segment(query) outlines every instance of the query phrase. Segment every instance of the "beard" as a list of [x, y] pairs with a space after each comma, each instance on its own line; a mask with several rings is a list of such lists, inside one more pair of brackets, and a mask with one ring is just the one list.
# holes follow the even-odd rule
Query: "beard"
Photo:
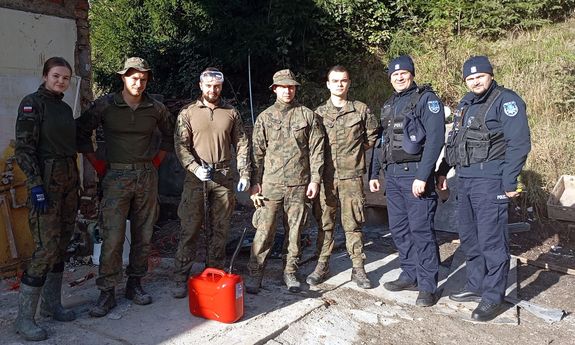
[[209, 103], [215, 104], [216, 103], [217, 103], [220, 97], [219, 98], [219, 94], [217, 95], [210, 96], [206, 94], [203, 94], [202, 96], [203, 100]]

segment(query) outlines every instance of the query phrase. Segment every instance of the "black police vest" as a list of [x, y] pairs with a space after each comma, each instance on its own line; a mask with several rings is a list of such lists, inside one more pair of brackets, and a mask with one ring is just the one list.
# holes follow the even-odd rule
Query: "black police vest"
[[497, 86], [478, 110], [475, 116], [469, 120], [465, 127], [462, 126], [462, 121], [467, 107], [463, 107], [455, 115], [453, 128], [450, 132], [448, 136], [446, 148], [446, 157], [447, 163], [451, 166], [459, 166], [466, 167], [472, 164], [495, 160], [505, 159], [506, 145], [503, 132], [490, 132], [485, 123], [485, 117], [505, 89], [501, 86]]
[[[409, 100], [408, 105], [397, 114], [393, 111], [391, 106], [382, 108], [381, 121], [385, 137], [383, 162], [388, 164], [414, 162], [420, 161], [422, 156], [421, 152], [417, 154], [408, 154], [403, 148], [403, 144], [404, 130], [403, 126], [405, 116], [415, 112], [415, 108], [423, 95], [427, 92], [432, 92], [430, 85], [423, 85], [413, 92]], [[392, 103], [396, 96], [394, 95], [387, 103]], [[418, 116], [413, 114], [414, 118]]]

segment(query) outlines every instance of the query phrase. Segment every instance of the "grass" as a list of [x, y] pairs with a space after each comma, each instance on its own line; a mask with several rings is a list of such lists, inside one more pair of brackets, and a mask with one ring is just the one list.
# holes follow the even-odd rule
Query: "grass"
[[[461, 68], [464, 61], [471, 55], [488, 55], [494, 67], [495, 79], [502, 85], [515, 91], [526, 101], [531, 132], [532, 148], [522, 175], [526, 188], [525, 198], [528, 205], [533, 205], [539, 215], [544, 215], [545, 205], [549, 194], [560, 175], [575, 175], [575, 77], [575, 18], [562, 23], [546, 26], [539, 30], [527, 32], [514, 32], [496, 41], [483, 40], [470, 36], [455, 36], [441, 32], [429, 32], [412, 45], [414, 50], [411, 54], [416, 64], [416, 80], [419, 84], [431, 83], [445, 103], [453, 108], [467, 91], [461, 77]], [[391, 91], [384, 69], [387, 60], [376, 60], [351, 69], [354, 86], [352, 93], [355, 97], [368, 103], [376, 113]]]
[[575, 174], [575, 115], [575, 86], [575, 18], [562, 23], [548, 26], [536, 31], [517, 33], [493, 42], [482, 41], [472, 37], [451, 38], [447, 45], [448, 54], [436, 53], [437, 49], [433, 49], [435, 42], [427, 43], [428, 52], [414, 57], [419, 64], [422, 77], [431, 81], [442, 97], [452, 106], [451, 100], [460, 98], [466, 91], [460, 76], [462, 63], [468, 56], [483, 54], [488, 55], [494, 67], [495, 79], [501, 84], [517, 92], [527, 102], [529, 122], [531, 130], [532, 149], [522, 175], [527, 188], [526, 196], [529, 203], [536, 206], [539, 211], [543, 210], [550, 191], [560, 176]]

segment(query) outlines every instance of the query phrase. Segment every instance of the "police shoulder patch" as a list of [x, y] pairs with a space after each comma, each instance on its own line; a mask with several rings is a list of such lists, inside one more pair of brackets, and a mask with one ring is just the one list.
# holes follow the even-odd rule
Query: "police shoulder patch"
[[24, 105], [22, 109], [23, 112], [26, 113], [32, 113], [33, 111], [33, 107], [30, 105]]
[[504, 112], [507, 116], [513, 117], [516, 115], [517, 115], [519, 109], [515, 101], [511, 101], [503, 104], [503, 108]]
[[436, 114], [439, 113], [440, 109], [439, 101], [435, 100], [430, 100], [432, 101], [428, 101], [428, 108], [431, 112]]

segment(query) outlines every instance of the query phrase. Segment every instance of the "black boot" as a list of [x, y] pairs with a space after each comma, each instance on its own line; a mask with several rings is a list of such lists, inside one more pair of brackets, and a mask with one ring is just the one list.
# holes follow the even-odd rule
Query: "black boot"
[[482, 300], [475, 309], [472, 313], [472, 319], [483, 322], [489, 321], [493, 319], [501, 313], [504, 309], [504, 305], [502, 304], [493, 303]]
[[141, 277], [129, 277], [126, 286], [126, 290], [125, 294], [126, 298], [133, 301], [133, 303], [140, 305], [146, 305], [152, 303], [152, 298], [149, 294], [145, 292], [141, 286]]
[[388, 290], [389, 291], [394, 291], [392, 292], [407, 290], [412, 290], [417, 287], [416, 283], [405, 280], [398, 278], [396, 280], [384, 283], [384, 288]]
[[60, 321], [71, 321], [77, 319], [74, 311], [65, 309], [61, 303], [61, 293], [63, 272], [50, 272], [47, 276], [41, 296], [41, 309], [40, 311], [42, 316], [50, 316], [54, 319]]
[[429, 307], [434, 305], [436, 301], [436, 297], [433, 293], [424, 291], [420, 291], [416, 300], [416, 305], [418, 306], [425, 307]]
[[464, 288], [464, 289], [455, 293], [449, 295], [449, 299], [458, 302], [474, 302], [479, 303], [481, 300], [481, 295], [477, 293]]
[[115, 293], [115, 289], [110, 290], [102, 290], [98, 299], [95, 306], [90, 310], [89, 314], [94, 317], [102, 317], [108, 314], [110, 310], [116, 306]]
[[244, 281], [244, 285], [247, 293], [252, 294], [258, 294], [259, 291], [261, 287], [261, 283], [263, 279], [263, 271], [260, 271], [256, 272], [252, 272], [247, 276], [246, 277]]

